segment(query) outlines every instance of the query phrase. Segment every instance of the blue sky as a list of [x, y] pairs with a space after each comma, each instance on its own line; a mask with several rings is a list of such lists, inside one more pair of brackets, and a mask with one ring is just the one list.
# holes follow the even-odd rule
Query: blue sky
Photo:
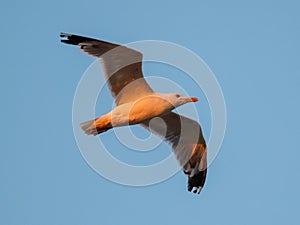
[[[298, 141], [300, 137], [299, 119], [300, 111], [299, 102], [300, 74], [299, 53], [300, 27], [299, 2], [290, 0], [284, 1], [193, 1], [177, 3], [173, 1], [86, 1], [82, 2], [66, 1], [7, 1], [1, 4], [0, 15], [2, 49], [1, 54], [1, 88], [2, 116], [0, 169], [0, 223], [8, 225], [99, 224], [253, 224], [299, 224], [299, 207], [300, 171]], [[181, 172], [162, 183], [146, 187], [127, 187], [107, 181], [92, 170], [83, 159], [76, 145], [72, 128], [72, 103], [78, 81], [93, 59], [70, 47], [59, 43], [60, 31], [81, 34], [119, 43], [152, 39], [170, 41], [189, 48], [202, 57], [214, 72], [222, 88], [226, 102], [228, 115], [227, 130], [220, 154], [209, 169], [206, 185], [199, 197], [186, 191], [186, 179]], [[209, 112], [204, 112], [200, 119], [205, 133], [209, 132]], [[150, 68], [145, 74], [151, 74]]]

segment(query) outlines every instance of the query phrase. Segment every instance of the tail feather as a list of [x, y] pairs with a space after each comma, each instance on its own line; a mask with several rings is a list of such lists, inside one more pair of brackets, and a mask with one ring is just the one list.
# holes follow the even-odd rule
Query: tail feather
[[96, 119], [84, 122], [80, 124], [82, 130], [88, 135], [94, 135], [94, 136], [98, 134], [102, 133], [112, 128], [113, 127], [109, 124], [111, 123], [101, 123], [101, 117]]

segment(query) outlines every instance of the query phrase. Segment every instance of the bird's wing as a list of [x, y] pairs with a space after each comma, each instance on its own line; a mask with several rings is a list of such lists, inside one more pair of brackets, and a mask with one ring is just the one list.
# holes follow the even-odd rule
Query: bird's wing
[[185, 174], [188, 175], [188, 190], [196, 193], [200, 192], [205, 182], [207, 169], [206, 144], [202, 132], [200, 125], [195, 121], [172, 112], [160, 117], [164, 122], [158, 119], [144, 121], [141, 125], [148, 130], [153, 133], [159, 136], [169, 143], [172, 147], [175, 155]]
[[61, 33], [61, 37], [66, 39], [60, 41], [67, 44], [77, 45], [80, 46], [80, 50], [89, 55], [99, 58], [102, 65], [105, 77], [111, 93], [114, 98], [117, 105], [123, 104], [129, 102], [134, 101], [146, 95], [153, 93], [153, 91], [147, 83], [143, 76], [142, 69], [142, 54], [139, 52], [121, 45], [111, 43], [95, 39], [80, 36], [71, 34]]

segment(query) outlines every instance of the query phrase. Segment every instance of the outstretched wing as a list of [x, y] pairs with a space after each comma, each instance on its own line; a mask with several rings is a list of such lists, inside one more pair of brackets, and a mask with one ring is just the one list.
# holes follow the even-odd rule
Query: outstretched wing
[[142, 126], [151, 132], [159, 136], [169, 143], [172, 147], [175, 155], [178, 161], [184, 172], [188, 177], [188, 190], [195, 193], [199, 193], [204, 185], [206, 177], [207, 170], [206, 143], [204, 139], [200, 125], [195, 121], [172, 112], [160, 117], [164, 122], [160, 120], [149, 120], [141, 123]]
[[80, 46], [80, 50], [87, 54], [100, 59], [108, 86], [112, 95], [115, 99], [116, 104], [118, 105], [137, 100], [142, 97], [154, 92], [144, 79], [142, 71], [142, 54], [139, 52], [121, 45], [111, 43], [95, 39], [80, 36], [71, 34], [61, 33], [60, 37], [67, 38], [60, 41], [67, 44], [77, 45]]

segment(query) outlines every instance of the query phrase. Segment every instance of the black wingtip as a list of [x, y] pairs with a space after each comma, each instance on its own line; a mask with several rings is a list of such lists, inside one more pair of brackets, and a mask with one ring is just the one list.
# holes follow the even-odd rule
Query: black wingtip
[[61, 32], [60, 35], [60, 37], [68, 37], [72, 36], [72, 34], [68, 34], [68, 33]]
[[[65, 33], [61, 32], [60, 35], [61, 38], [68, 38], [72, 36], [72, 34]], [[64, 43], [69, 44], [69, 40], [67, 39], [62, 39], [61, 42]]]
[[61, 39], [61, 42], [64, 43], [69, 44], [78, 45], [79, 42], [74, 42], [74, 38], [72, 38], [73, 34], [65, 33], [61, 32], [60, 35], [61, 38], [67, 38], [65, 39]]
[[207, 169], [201, 171], [193, 176], [188, 178], [188, 191], [191, 192], [198, 194], [200, 193], [204, 185], [206, 177], [207, 171]]
[[60, 41], [67, 44], [78, 45], [78, 44], [90, 41], [99, 41], [99, 40], [91, 38], [81, 36], [67, 33], [61, 32], [60, 35], [61, 38], [64, 38]]

